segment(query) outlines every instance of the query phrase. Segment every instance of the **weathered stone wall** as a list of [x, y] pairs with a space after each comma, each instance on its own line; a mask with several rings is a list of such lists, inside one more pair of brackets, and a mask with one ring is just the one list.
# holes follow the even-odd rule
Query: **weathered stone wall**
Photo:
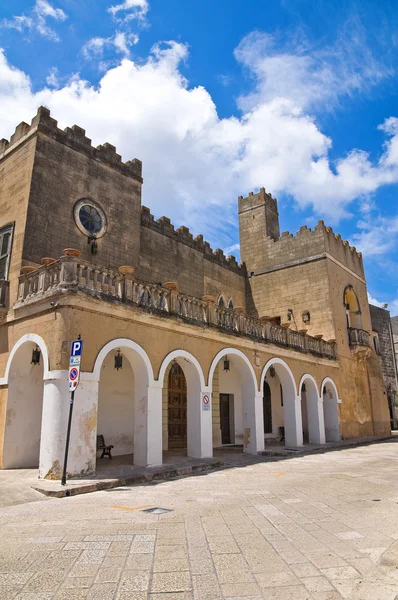
[[0, 228], [11, 223], [15, 223], [8, 279], [11, 283], [9, 301], [9, 306], [13, 305], [16, 299], [18, 282], [18, 278], [22, 264], [22, 258], [28, 202], [30, 190], [32, 169], [35, 155], [36, 139], [29, 139], [25, 144], [13, 149], [6, 149], [2, 155], [0, 151]]
[[208, 243], [204, 241], [202, 236], [193, 237], [188, 228], [184, 227], [175, 230], [169, 219], [164, 216], [156, 221], [147, 208], [143, 206], [142, 213], [141, 246], [141, 253], [139, 266], [136, 272], [138, 278], [154, 283], [163, 283], [167, 281], [177, 281], [181, 292], [199, 298], [206, 294], [216, 296], [223, 293], [228, 299], [232, 297], [235, 306], [244, 306], [245, 296], [245, 269], [238, 265], [234, 257], [225, 257], [220, 249], [213, 251]]
[[393, 342], [390, 314], [388, 310], [373, 305], [369, 305], [371, 318], [372, 330], [378, 334], [378, 338], [380, 353], [379, 357], [384, 381], [387, 391], [390, 387], [392, 393], [398, 390], [396, 367]]
[[[288, 316], [288, 308], [293, 311], [291, 316], [290, 327], [295, 330], [307, 330], [310, 335], [322, 335], [327, 340], [336, 338], [332, 309], [329, 297], [329, 277], [326, 258], [312, 262], [274, 271], [261, 275], [250, 277], [248, 281], [257, 311], [259, 317], [280, 317], [282, 323], [289, 323]], [[303, 314], [310, 312], [310, 321], [303, 322]]]
[[[43, 256], [58, 258], [63, 254], [63, 248], [75, 248], [80, 250], [84, 259], [115, 269], [124, 264], [133, 265], [138, 264], [140, 247], [140, 209], [141, 183], [106, 164], [101, 163], [47, 135], [38, 133], [35, 163], [33, 173], [24, 246], [24, 259], [38, 264]], [[107, 221], [107, 233], [98, 240], [98, 254], [93, 258], [87, 236], [78, 229], [74, 219], [73, 210], [76, 202], [84, 197], [97, 203], [104, 211]]]

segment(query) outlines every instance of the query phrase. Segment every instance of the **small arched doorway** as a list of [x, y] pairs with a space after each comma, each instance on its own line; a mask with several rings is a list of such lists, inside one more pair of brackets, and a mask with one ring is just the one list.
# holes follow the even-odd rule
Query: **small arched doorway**
[[301, 380], [299, 388], [300, 393], [302, 417], [303, 441], [307, 443], [322, 444], [325, 442], [324, 426], [324, 420], [322, 406], [318, 393], [318, 388], [316, 382], [312, 376], [308, 375], [304, 375]]
[[339, 419], [338, 398], [336, 386], [331, 379], [326, 379], [322, 384], [322, 393], [323, 403], [324, 421], [326, 442], [340, 441], [341, 437], [340, 434]]
[[170, 369], [168, 379], [168, 449], [187, 449], [187, 385], [185, 376], [183, 370], [177, 362], [174, 362]]
[[266, 380], [264, 380], [263, 391], [263, 404], [264, 426], [264, 434], [273, 434], [272, 412], [271, 391], [270, 386]]
[[264, 382], [268, 383], [271, 393], [272, 427], [272, 433], [268, 434], [264, 433], [265, 437], [272, 437], [284, 441], [287, 447], [301, 447], [303, 442], [302, 425], [300, 398], [297, 398], [296, 386], [293, 374], [287, 364], [282, 359], [276, 358], [272, 358], [264, 367], [261, 378], [261, 383], [264, 387]]

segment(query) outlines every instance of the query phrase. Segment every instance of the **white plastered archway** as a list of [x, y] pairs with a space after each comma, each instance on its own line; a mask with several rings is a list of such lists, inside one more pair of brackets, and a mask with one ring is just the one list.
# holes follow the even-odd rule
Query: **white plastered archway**
[[[161, 365], [157, 384], [162, 390], [167, 369], [173, 361], [177, 362], [183, 371], [185, 376], [187, 387], [187, 453], [189, 457], [203, 458], [212, 456], [212, 442], [211, 395], [208, 388], [205, 385], [204, 375], [199, 362], [192, 354], [184, 350], [180, 349], [173, 351], [166, 356]], [[206, 393], [209, 394], [210, 398], [209, 410], [202, 410], [202, 395]]]
[[300, 447], [303, 443], [302, 421], [301, 408], [301, 399], [297, 394], [295, 378], [291, 370], [285, 361], [276, 357], [269, 360], [264, 367], [261, 375], [260, 384], [260, 390], [262, 390], [266, 374], [270, 367], [273, 366], [277, 374], [283, 389], [284, 410], [285, 444], [290, 447]]
[[[298, 388], [298, 394], [301, 399], [302, 393], [305, 393], [305, 398], [307, 412], [308, 426], [309, 443], [320, 444], [325, 444], [325, 430], [322, 399], [319, 395], [317, 383], [313, 376], [307, 373], [302, 376]], [[302, 389], [305, 383], [305, 392]]]
[[212, 388], [215, 370], [221, 359], [228, 355], [230, 360], [237, 369], [241, 383], [241, 387], [243, 410], [243, 430], [244, 452], [255, 454], [264, 450], [263, 419], [262, 394], [258, 391], [256, 374], [247, 356], [239, 350], [232, 348], [225, 348], [216, 355], [211, 364], [209, 372], [208, 381], [209, 388]]
[[[11, 351], [6, 365], [5, 376], [0, 379], [0, 385], [8, 385], [6, 421], [4, 433], [2, 468], [26, 468], [39, 466], [44, 416], [44, 380], [49, 376], [49, 369], [48, 350], [43, 338], [35, 334], [25, 334], [16, 342]], [[40, 348], [40, 365], [31, 365], [32, 350], [36, 347]]]
[[[341, 437], [340, 435], [339, 414], [338, 404], [341, 403], [335, 383], [330, 377], [326, 377], [322, 382], [320, 389], [320, 394], [323, 400], [324, 423], [325, 429], [325, 438], [327, 442], [340, 441]], [[326, 394], [323, 393], [326, 387]]]
[[49, 361], [48, 350], [46, 344], [42, 338], [36, 334], [25, 334], [15, 343], [10, 353], [7, 363], [4, 377], [0, 379], [0, 385], [8, 385], [11, 364], [14, 357], [19, 348], [25, 343], [30, 342], [37, 345], [41, 352], [41, 359], [43, 363], [43, 379], [49, 379]]
[[121, 353], [129, 361], [134, 377], [134, 466], [147, 466], [161, 464], [161, 409], [161, 395], [154, 379], [152, 364], [145, 350], [137, 343], [127, 338], [117, 338], [107, 343], [100, 351], [95, 361], [93, 372], [84, 374], [82, 380], [97, 382], [97, 411], [98, 409], [98, 385], [100, 378], [102, 364], [109, 353], [120, 349]]

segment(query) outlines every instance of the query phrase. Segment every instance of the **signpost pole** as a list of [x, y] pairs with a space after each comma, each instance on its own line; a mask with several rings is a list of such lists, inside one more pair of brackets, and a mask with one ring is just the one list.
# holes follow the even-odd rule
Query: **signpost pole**
[[64, 461], [62, 478], [61, 481], [61, 485], [66, 485], [66, 477], [67, 463], [69, 447], [70, 435], [71, 426], [73, 409], [75, 390], [71, 391], [70, 404], [67, 431]]
[[62, 477], [61, 481], [61, 485], [66, 485], [66, 480], [67, 464], [69, 448], [71, 427], [73, 410], [75, 391], [78, 385], [80, 376], [80, 367], [83, 343], [80, 334], [77, 339], [72, 342], [70, 358], [69, 375], [69, 388], [71, 392], [70, 401], [68, 422], [66, 439], [64, 460]]

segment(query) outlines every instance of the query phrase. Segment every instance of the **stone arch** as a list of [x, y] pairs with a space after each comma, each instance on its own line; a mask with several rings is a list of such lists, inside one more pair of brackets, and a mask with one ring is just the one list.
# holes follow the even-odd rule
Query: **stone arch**
[[119, 349], [123, 347], [127, 358], [134, 369], [134, 366], [141, 368], [144, 367], [144, 371], [147, 375], [148, 379], [148, 385], [154, 385], [154, 378], [152, 365], [148, 355], [140, 345], [130, 339], [124, 338], [118, 338], [113, 340], [112, 340], [102, 347], [96, 358], [93, 371], [93, 378], [98, 381], [99, 380], [101, 368], [103, 361], [110, 351]]
[[193, 457], [199, 458], [212, 456], [211, 410], [211, 399], [209, 403], [210, 410], [206, 411], [202, 411], [202, 394], [209, 391], [205, 385], [205, 381], [202, 368], [198, 360], [190, 353], [184, 350], [180, 349], [171, 352], [164, 359], [161, 365], [157, 384], [163, 389], [165, 385], [165, 376], [169, 366], [174, 362], [178, 364], [182, 370], [185, 376], [187, 391], [187, 455]]
[[273, 367], [280, 381], [283, 392], [283, 406], [284, 420], [285, 442], [286, 446], [298, 447], [303, 445], [303, 440], [301, 406], [301, 400], [297, 395], [297, 389], [294, 376], [290, 368], [286, 362], [276, 357], [269, 360], [263, 368], [260, 380], [260, 390], [263, 389], [264, 380], [268, 370]]
[[216, 303], [217, 305], [218, 306], [222, 308], [227, 308], [228, 306], [226, 298], [224, 294], [225, 293], [220, 293], [218, 296]]
[[[99, 352], [95, 362], [92, 377], [98, 384], [97, 420], [97, 434], [105, 435], [105, 442], [112, 444], [112, 436], [118, 436], [119, 449], [114, 441], [114, 454], [134, 454], [134, 464], [138, 466], [145, 466], [149, 464], [159, 464], [157, 448], [156, 444], [161, 444], [161, 440], [152, 439], [149, 423], [149, 415], [153, 420], [153, 432], [161, 427], [161, 401], [157, 402], [149, 395], [154, 385], [153, 369], [149, 357], [143, 348], [135, 342], [126, 338], [117, 338], [107, 343]], [[114, 369], [114, 354], [119, 350], [125, 361], [120, 373]], [[115, 412], [113, 397], [118, 401], [120, 407]], [[98, 429], [102, 422], [104, 430]], [[86, 374], [85, 379], [90, 379], [90, 374]], [[105, 418], [101, 418], [101, 411], [105, 414]]]
[[[242, 414], [242, 436], [244, 451], [255, 454], [264, 449], [263, 420], [263, 413], [262, 394], [258, 391], [257, 380], [253, 367], [248, 358], [243, 352], [234, 348], [223, 348], [215, 357], [212, 362], [209, 370], [208, 381], [209, 388], [213, 389], [213, 382], [216, 369], [224, 357], [228, 357], [231, 367], [231, 371], [236, 369], [237, 380], [240, 384], [239, 394], [240, 398], [240, 403], [239, 410]], [[235, 410], [235, 419], [238, 412]], [[221, 385], [219, 390], [222, 394]]]
[[[48, 362], [48, 352], [44, 340], [36, 334], [26, 334], [16, 342], [10, 354], [7, 364], [5, 376], [2, 381], [8, 386], [6, 420], [4, 432], [2, 468], [26, 468], [39, 466], [42, 435], [43, 411], [44, 379], [49, 375]], [[37, 346], [40, 350], [40, 364], [32, 364], [32, 352]]]
[[5, 374], [3, 378], [0, 378], [0, 385], [7, 385], [9, 380], [9, 376], [10, 368], [12, 361], [16, 353], [21, 346], [27, 342], [31, 342], [37, 346], [38, 346], [41, 352], [41, 359], [43, 363], [43, 379], [49, 379], [49, 358], [47, 346], [42, 337], [41, 337], [36, 334], [25, 334], [15, 343], [9, 355], [5, 371]]
[[346, 311], [347, 319], [347, 326], [352, 328], [361, 329], [361, 311], [359, 302], [358, 297], [352, 285], [347, 285], [344, 291], [344, 303]]
[[309, 374], [304, 374], [301, 378], [298, 389], [298, 394], [301, 400], [303, 431], [303, 436], [308, 438], [308, 443], [323, 444], [325, 441], [325, 430], [323, 414], [323, 407], [321, 398], [319, 397], [318, 386], [313, 376]]
[[325, 438], [327, 442], [338, 441], [341, 439], [340, 433], [339, 416], [339, 412], [338, 405], [341, 401], [338, 395], [337, 388], [334, 382], [330, 377], [326, 377], [322, 382], [320, 390], [321, 397], [323, 400], [324, 424], [325, 428]]

